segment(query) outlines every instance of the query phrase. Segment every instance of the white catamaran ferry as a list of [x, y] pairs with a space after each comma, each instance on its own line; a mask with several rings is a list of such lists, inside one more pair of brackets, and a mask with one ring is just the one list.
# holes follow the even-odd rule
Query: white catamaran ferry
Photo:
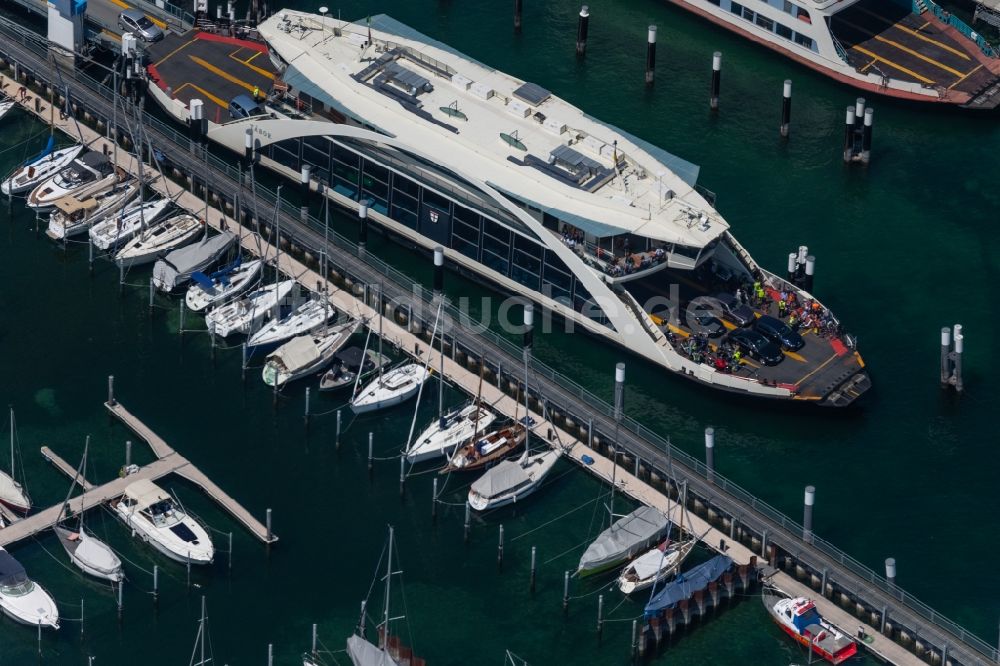
[[[220, 124], [209, 123], [208, 138], [243, 153], [246, 137], [252, 135], [261, 163], [298, 181], [301, 166], [311, 164], [313, 176], [329, 183], [330, 196], [347, 208], [368, 204], [368, 217], [393, 234], [429, 250], [440, 244], [457, 268], [545, 306], [578, 328], [608, 339], [689, 379], [731, 391], [840, 406], [850, 403], [870, 385], [862, 361], [838, 320], [807, 291], [759, 267], [730, 233], [729, 225], [696, 184], [699, 167], [590, 116], [544, 89], [488, 67], [383, 15], [369, 22], [348, 23], [285, 9], [259, 25], [283, 90], [297, 94], [294, 104], [307, 112], [293, 118], [276, 113]], [[775, 345], [790, 336], [755, 330], [719, 337], [766, 314], [785, 318], [777, 327], [797, 327], [805, 343], [782, 354]], [[806, 286], [804, 251], [791, 268]], [[692, 306], [709, 308], [710, 315], [687, 316]], [[164, 107], [178, 114], [177, 100]], [[747, 306], [757, 311], [740, 318]]]

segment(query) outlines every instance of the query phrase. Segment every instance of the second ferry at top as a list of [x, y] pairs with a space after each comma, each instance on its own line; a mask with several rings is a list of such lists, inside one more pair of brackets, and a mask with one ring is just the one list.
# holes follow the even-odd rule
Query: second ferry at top
[[[208, 138], [241, 153], [251, 136], [260, 163], [296, 180], [306, 164], [336, 202], [354, 209], [367, 202], [369, 219], [407, 242], [429, 249], [441, 245], [459, 269], [546, 306], [577, 328], [607, 339], [686, 378], [727, 391], [834, 406], [846, 406], [870, 386], [862, 359], [835, 316], [805, 289], [806, 251], [791, 257], [789, 279], [768, 272], [733, 238], [728, 224], [697, 185], [698, 167], [619, 129], [596, 120], [537, 84], [527, 83], [478, 62], [384, 15], [356, 24], [284, 9], [258, 26], [276, 72], [269, 113], [207, 126]], [[172, 73], [161, 59], [150, 90], [179, 120], [195, 88], [168, 96]], [[177, 49], [166, 39], [156, 49]]]

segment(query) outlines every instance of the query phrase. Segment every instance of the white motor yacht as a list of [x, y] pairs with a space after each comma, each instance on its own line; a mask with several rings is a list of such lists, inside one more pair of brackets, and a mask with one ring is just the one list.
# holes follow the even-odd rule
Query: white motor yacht
[[5, 195], [22, 193], [32, 189], [44, 181], [52, 177], [75, 160], [83, 149], [84, 145], [75, 145], [63, 149], [52, 151], [46, 150], [39, 156], [18, 169], [0, 184], [0, 191]]
[[137, 479], [126, 488], [124, 495], [111, 503], [112, 512], [135, 534], [169, 558], [182, 563], [210, 564], [214, 557], [214, 546], [205, 528], [185, 512], [172, 496], [147, 479]]
[[360, 325], [360, 320], [354, 320], [311, 334], [296, 337], [282, 345], [268, 357], [262, 372], [264, 383], [269, 386], [282, 386], [287, 383], [313, 374], [321, 370], [333, 361], [335, 355], [347, 342]]
[[307, 334], [318, 329], [337, 313], [335, 309], [321, 300], [310, 300], [301, 304], [284, 317], [279, 319], [272, 319], [251, 336], [247, 342], [248, 348], [261, 347], [268, 348], [281, 343], [294, 337]]
[[495, 414], [488, 409], [475, 403], [471, 403], [462, 406], [433, 421], [418, 437], [405, 453], [408, 463], [413, 464], [443, 456], [450, 457], [458, 446], [473, 438], [485, 433], [496, 418]]
[[15, 621], [28, 626], [59, 629], [59, 613], [53, 598], [38, 584], [28, 577], [23, 566], [0, 546], [0, 610]]
[[127, 242], [144, 227], [152, 224], [164, 214], [168, 207], [172, 203], [170, 199], [158, 199], [156, 200], [133, 204], [117, 213], [92, 226], [89, 232], [91, 241], [96, 248], [103, 251], [111, 250]]
[[198, 218], [189, 214], [180, 214], [146, 229], [115, 255], [115, 263], [126, 268], [153, 262], [158, 256], [186, 245], [194, 241], [200, 234], [204, 233], [205, 227]]
[[272, 313], [276, 306], [288, 297], [296, 283], [293, 279], [261, 287], [241, 298], [218, 307], [210, 311], [205, 318], [208, 331], [221, 337], [227, 337], [233, 334], [249, 334], [256, 330], [264, 319]]
[[41, 211], [50, 210], [60, 198], [70, 195], [83, 197], [104, 191], [125, 180], [125, 174], [114, 167], [104, 154], [91, 152], [79, 157], [52, 177], [36, 186], [27, 197], [26, 205], [30, 208]]
[[350, 403], [352, 411], [357, 414], [378, 410], [397, 405], [415, 396], [421, 385], [426, 379], [429, 373], [422, 364], [411, 363], [390, 370], [379, 376], [366, 386], [362, 388]]
[[139, 192], [138, 182], [130, 181], [102, 192], [84, 197], [72, 195], [60, 199], [55, 202], [55, 208], [50, 216], [46, 234], [53, 240], [60, 241], [87, 233], [91, 227], [128, 204]]
[[236, 297], [257, 283], [264, 262], [260, 258], [246, 262], [242, 262], [236, 267], [230, 266], [210, 275], [196, 272], [192, 274], [193, 283], [188, 289], [185, 296], [186, 305], [189, 310], [199, 312], [223, 304]]

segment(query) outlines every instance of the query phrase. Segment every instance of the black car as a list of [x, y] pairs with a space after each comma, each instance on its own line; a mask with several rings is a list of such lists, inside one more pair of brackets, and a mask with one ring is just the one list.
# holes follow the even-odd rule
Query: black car
[[789, 351], [795, 351], [804, 347], [804, 341], [800, 334], [795, 331], [787, 324], [772, 316], [766, 315], [757, 319], [752, 328]]
[[751, 329], [741, 328], [730, 332], [728, 339], [739, 347], [742, 351], [765, 365], [773, 366], [781, 362], [784, 358], [779, 346], [760, 333]]
[[722, 336], [726, 330], [724, 324], [716, 317], [706, 313], [694, 314], [690, 315], [688, 323], [690, 328], [696, 333], [703, 333], [710, 338], [717, 338]]
[[754, 321], [754, 314], [752, 309], [747, 304], [739, 302], [733, 294], [723, 292], [714, 295], [713, 299], [718, 302], [721, 312], [723, 316], [739, 326], [746, 326]]

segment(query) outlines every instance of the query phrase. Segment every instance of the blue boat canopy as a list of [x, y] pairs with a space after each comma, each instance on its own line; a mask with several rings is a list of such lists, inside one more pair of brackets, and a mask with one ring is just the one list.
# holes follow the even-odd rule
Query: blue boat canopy
[[710, 583], [715, 581], [732, 566], [732, 560], [728, 556], [718, 555], [713, 558], [681, 574], [653, 595], [645, 608], [645, 614], [647, 618], [652, 616], [665, 609], [674, 607], [677, 603], [692, 596], [695, 592], [705, 589]]
[[0, 549], [0, 585], [5, 587], [17, 585], [27, 580], [27, 576], [24, 567], [6, 551]]

